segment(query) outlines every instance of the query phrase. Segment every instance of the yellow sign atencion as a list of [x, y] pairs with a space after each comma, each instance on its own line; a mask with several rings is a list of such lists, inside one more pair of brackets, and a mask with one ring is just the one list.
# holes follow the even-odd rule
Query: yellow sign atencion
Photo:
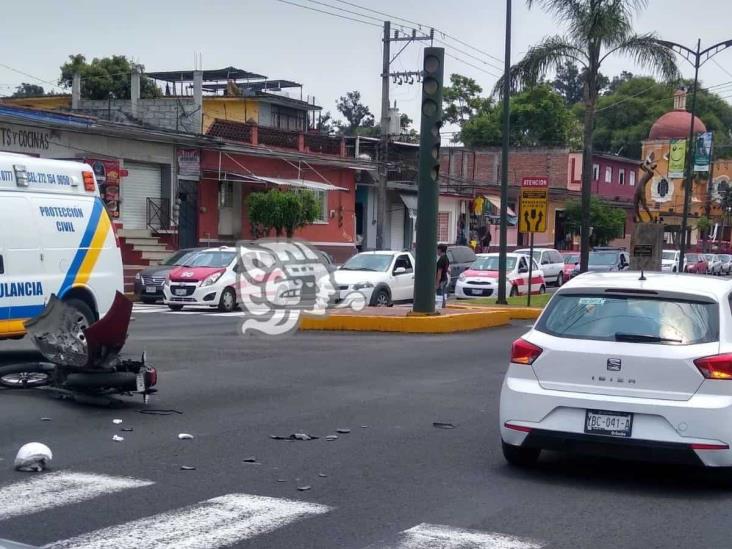
[[547, 230], [546, 220], [547, 216], [548, 188], [535, 188], [525, 187], [521, 189], [519, 221], [519, 232], [525, 233], [544, 232]]

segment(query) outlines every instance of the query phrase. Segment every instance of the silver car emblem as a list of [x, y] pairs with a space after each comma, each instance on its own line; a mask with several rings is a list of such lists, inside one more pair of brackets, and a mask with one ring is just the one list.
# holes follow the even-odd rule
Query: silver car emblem
[[619, 371], [621, 370], [621, 366], [622, 364], [621, 359], [615, 358], [611, 358], [607, 359], [607, 370], [612, 371]]

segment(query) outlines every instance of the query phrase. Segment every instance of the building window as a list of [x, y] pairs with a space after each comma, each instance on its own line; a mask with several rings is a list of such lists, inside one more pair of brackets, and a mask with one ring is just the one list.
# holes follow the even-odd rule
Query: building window
[[629, 173], [629, 185], [631, 186], [635, 186], [636, 180], [636, 172], [631, 170]]
[[233, 207], [233, 182], [229, 181], [221, 181], [219, 185], [219, 208], [229, 208]]
[[625, 171], [624, 169], [620, 169], [619, 172], [619, 181], [618, 181], [620, 185], [625, 185]]
[[605, 183], [611, 183], [612, 181], [612, 167], [608, 166], [605, 169]]
[[329, 218], [328, 203], [328, 191], [322, 190], [310, 190], [315, 196], [319, 205], [319, 214], [316, 222], [327, 223]]
[[438, 242], [445, 243], [449, 241], [450, 212], [438, 212]]
[[598, 181], [599, 179], [600, 169], [599, 164], [593, 164], [593, 181]]

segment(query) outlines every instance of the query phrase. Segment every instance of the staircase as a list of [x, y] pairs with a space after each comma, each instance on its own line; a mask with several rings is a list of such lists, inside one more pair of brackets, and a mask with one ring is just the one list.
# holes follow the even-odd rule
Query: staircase
[[142, 229], [128, 229], [120, 228], [117, 232], [119, 238], [124, 268], [124, 283], [125, 293], [132, 293], [134, 289], [134, 278], [137, 272], [149, 266], [160, 264], [164, 260], [168, 258], [173, 250], [148, 230]]

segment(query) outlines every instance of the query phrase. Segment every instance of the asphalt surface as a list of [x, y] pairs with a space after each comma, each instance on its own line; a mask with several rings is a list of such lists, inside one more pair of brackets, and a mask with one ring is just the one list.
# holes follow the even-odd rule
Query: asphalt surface
[[[690, 468], [649, 465], [548, 454], [534, 470], [516, 470], [505, 463], [500, 451], [497, 424], [498, 395], [511, 341], [526, 330], [526, 323], [477, 333], [433, 336], [302, 333], [282, 339], [246, 338], [237, 335], [239, 319], [203, 314], [175, 315], [137, 308], [127, 349], [131, 355], [147, 350], [149, 359], [159, 370], [159, 392], [147, 408], [178, 410], [181, 414], [145, 416], [140, 399], [128, 399], [117, 409], [87, 407], [50, 398], [41, 391], [0, 391], [0, 531], [0, 537], [39, 546], [114, 527], [117, 541], [71, 542], [63, 547], [236, 547], [352, 549], [393, 547], [608, 548], [731, 547], [726, 518], [732, 499], [732, 488], [723, 476]], [[101, 488], [54, 507], [66, 497], [62, 491], [38, 510], [17, 511], [35, 500], [39, 489], [24, 484], [50, 475], [13, 472], [12, 463], [18, 447], [31, 440], [47, 443], [54, 452], [53, 473], [79, 473], [138, 479], [148, 484], [123, 490]], [[268, 515], [261, 521], [224, 512], [218, 518], [233, 527], [243, 524], [244, 533], [227, 537], [220, 527], [206, 539], [206, 514], [179, 515], [181, 509], [230, 494], [276, 498], [285, 512], [297, 513], [297, 502], [313, 503], [292, 522]], [[193, 529], [187, 546], [169, 531], [158, 546], [151, 543], [137, 520], [153, 516], [151, 531], [167, 521], [177, 530]], [[35, 357], [26, 341], [0, 343], [0, 363]], [[422, 524], [444, 526], [448, 542], [404, 533]], [[305, 432], [322, 438], [308, 441], [280, 441], [269, 436]], [[488, 538], [480, 544], [458, 529], [468, 529]], [[341, 427], [352, 430], [332, 442], [324, 439]], [[455, 429], [435, 429], [433, 422], [454, 423]], [[194, 440], [178, 440], [178, 433], [194, 434]], [[125, 436], [124, 442], [113, 442], [114, 434]], [[242, 462], [253, 456], [257, 464]]]

